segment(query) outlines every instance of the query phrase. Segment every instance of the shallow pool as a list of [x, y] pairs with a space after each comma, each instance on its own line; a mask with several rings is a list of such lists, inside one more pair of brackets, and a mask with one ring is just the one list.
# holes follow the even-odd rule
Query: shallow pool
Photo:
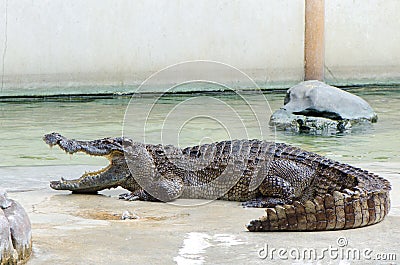
[[354, 89], [350, 91], [362, 97], [374, 108], [378, 115], [379, 122], [364, 130], [345, 135], [324, 137], [301, 135], [292, 135], [282, 132], [275, 132], [274, 128], [268, 126], [269, 115], [283, 104], [284, 93], [264, 93], [263, 97], [257, 94], [248, 94], [221, 93], [168, 95], [157, 98], [153, 96], [136, 96], [131, 100], [130, 96], [90, 98], [80, 97], [73, 97], [34, 99], [9, 99], [0, 101], [0, 137], [1, 141], [0, 150], [1, 157], [0, 166], [23, 166], [85, 164], [98, 165], [105, 163], [102, 159], [91, 158], [81, 155], [70, 157], [56, 149], [50, 150], [41, 139], [45, 133], [56, 131], [70, 138], [83, 139], [92, 139], [113, 136], [127, 135], [137, 140], [154, 143], [175, 144], [182, 146], [233, 138], [262, 138], [268, 140], [290, 143], [344, 162], [360, 161], [400, 161], [400, 146], [398, 135], [400, 128], [400, 120], [398, 116], [400, 112], [400, 88], [382, 89], [367, 88], [369, 89]]

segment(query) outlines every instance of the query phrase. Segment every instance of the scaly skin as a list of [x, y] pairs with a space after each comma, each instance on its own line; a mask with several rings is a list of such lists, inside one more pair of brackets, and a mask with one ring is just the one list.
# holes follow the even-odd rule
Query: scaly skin
[[95, 193], [101, 190], [120, 186], [132, 192], [119, 197], [128, 200], [161, 201], [171, 201], [177, 198], [218, 199], [240, 201], [247, 207], [266, 207], [266, 215], [256, 220], [252, 220], [247, 226], [248, 231], [307, 230], [332, 230], [354, 228], [374, 224], [383, 220], [390, 208], [390, 182], [374, 174], [361, 169], [337, 162], [321, 156], [289, 145], [258, 140], [241, 140], [225, 141], [182, 149], [176, 147], [138, 143], [126, 138], [108, 138], [92, 141], [82, 141], [70, 140], [57, 133], [44, 135], [44, 141], [51, 146], [56, 145], [68, 153], [82, 152], [97, 156], [106, 156], [110, 161], [110, 166], [97, 172], [87, 173], [75, 180], [52, 181], [50, 185], [55, 190], [70, 190], [76, 193]]

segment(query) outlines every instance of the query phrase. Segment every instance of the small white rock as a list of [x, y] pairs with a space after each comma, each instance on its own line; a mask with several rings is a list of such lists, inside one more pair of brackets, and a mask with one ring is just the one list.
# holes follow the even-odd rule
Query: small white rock
[[122, 220], [133, 219], [139, 219], [139, 216], [134, 213], [132, 213], [126, 210], [126, 211], [123, 212], [121, 218]]

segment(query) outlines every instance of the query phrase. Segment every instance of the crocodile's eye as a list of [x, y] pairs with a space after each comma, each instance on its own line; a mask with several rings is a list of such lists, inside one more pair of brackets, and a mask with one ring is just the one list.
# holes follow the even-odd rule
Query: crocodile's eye
[[155, 153], [158, 155], [163, 155], [164, 154], [164, 150], [160, 149], [156, 149], [158, 150], [155, 150]]

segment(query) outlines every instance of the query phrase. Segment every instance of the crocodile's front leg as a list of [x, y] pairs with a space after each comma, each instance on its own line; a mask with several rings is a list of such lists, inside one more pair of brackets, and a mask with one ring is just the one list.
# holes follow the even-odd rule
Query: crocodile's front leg
[[[179, 197], [182, 193], [183, 187], [183, 181], [179, 178], [173, 177], [171, 178], [159, 177], [159, 179], [154, 181], [153, 183], [149, 183], [145, 184], [147, 188], [140, 188], [136, 190], [129, 193], [120, 194], [119, 198], [130, 201], [138, 200], [145, 201], [161, 201], [166, 202], [171, 201]], [[121, 186], [124, 187], [124, 185]]]
[[121, 184], [122, 187], [131, 191], [131, 194], [123, 194], [119, 197], [122, 199], [131, 200], [156, 201], [161, 201], [166, 202], [171, 201], [177, 198], [182, 194], [183, 188], [183, 181], [179, 176], [172, 174], [174, 173], [160, 174], [157, 170], [153, 158], [146, 148], [144, 144], [138, 143], [134, 143], [132, 146], [126, 147], [126, 161], [132, 175], [126, 182]]

